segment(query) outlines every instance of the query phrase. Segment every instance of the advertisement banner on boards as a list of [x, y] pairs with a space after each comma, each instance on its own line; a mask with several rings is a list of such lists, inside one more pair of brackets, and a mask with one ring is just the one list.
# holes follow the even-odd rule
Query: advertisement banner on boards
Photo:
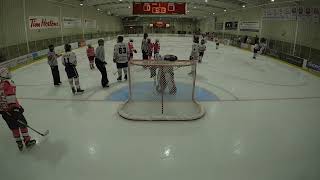
[[63, 17], [63, 27], [66, 28], [81, 28], [82, 24], [81, 22], [81, 18], [65, 17]]
[[255, 32], [259, 32], [260, 27], [260, 23], [258, 22], [240, 22], [240, 26], [239, 24], [240, 31], [244, 31]]
[[58, 17], [48, 16], [29, 16], [29, 29], [32, 30], [46, 29], [59, 28], [60, 26], [59, 18]]
[[96, 20], [89, 19], [85, 19], [84, 22], [85, 28], [92, 29], [96, 29], [97, 27]]

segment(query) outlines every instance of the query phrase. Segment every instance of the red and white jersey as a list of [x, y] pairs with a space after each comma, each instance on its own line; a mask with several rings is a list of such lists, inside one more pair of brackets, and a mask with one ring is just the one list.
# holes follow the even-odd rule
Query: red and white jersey
[[130, 51], [131, 55], [135, 49], [133, 45], [133, 42], [128, 42], [129, 53]]
[[160, 51], [160, 43], [155, 43], [154, 46], [154, 53], [159, 53]]
[[3, 111], [9, 111], [13, 108], [15, 107], [19, 108], [20, 106], [20, 105], [16, 97], [16, 87], [14, 83], [10, 80], [2, 80], [0, 83], [0, 110]]
[[152, 52], [151, 53], [153, 52], [154, 44], [152, 43], [148, 43], [148, 52]]

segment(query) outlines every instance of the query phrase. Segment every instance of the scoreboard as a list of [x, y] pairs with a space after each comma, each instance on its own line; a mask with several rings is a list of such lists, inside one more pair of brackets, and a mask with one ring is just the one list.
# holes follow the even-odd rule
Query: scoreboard
[[186, 3], [180, 3], [160, 2], [133, 2], [133, 15], [171, 15], [182, 14], [186, 14]]

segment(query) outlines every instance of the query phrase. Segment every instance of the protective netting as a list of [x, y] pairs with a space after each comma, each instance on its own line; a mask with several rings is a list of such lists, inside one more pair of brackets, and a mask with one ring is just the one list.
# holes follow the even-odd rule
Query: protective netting
[[168, 61], [160, 60], [161, 61], [151, 60], [131, 60], [129, 63], [129, 90], [127, 102], [120, 106], [118, 113], [124, 118], [132, 120], [176, 120], [174, 121], [183, 120], [181, 121], [200, 119], [205, 113], [203, 107], [197, 103], [194, 97], [195, 92], [196, 72], [196, 62], [187, 60]]

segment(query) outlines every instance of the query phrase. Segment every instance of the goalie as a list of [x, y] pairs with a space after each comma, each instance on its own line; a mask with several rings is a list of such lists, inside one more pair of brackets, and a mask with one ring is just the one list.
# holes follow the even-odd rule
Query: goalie
[[[172, 66], [161, 66], [158, 68], [157, 79], [157, 84], [156, 89], [159, 93], [163, 93], [166, 89], [168, 87], [170, 95], [171, 94], [176, 94], [177, 90], [174, 78], [174, 70]], [[162, 56], [158, 54], [157, 53], [155, 58], [156, 60], [171, 61], [175, 61], [177, 60], [177, 56], [171, 55], [165, 55], [164, 57], [160, 57]]]

